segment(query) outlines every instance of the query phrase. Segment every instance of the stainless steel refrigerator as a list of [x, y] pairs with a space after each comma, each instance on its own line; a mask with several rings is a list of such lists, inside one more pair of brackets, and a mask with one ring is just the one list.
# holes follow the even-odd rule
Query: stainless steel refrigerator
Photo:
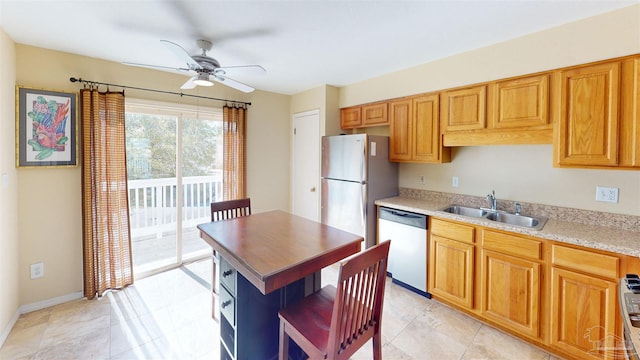
[[389, 138], [385, 136], [370, 136], [366, 134], [355, 134], [351, 135], [327, 136], [322, 137], [322, 151], [321, 184], [322, 188], [321, 219], [322, 223], [365, 237], [366, 249], [376, 244], [376, 211], [374, 202], [379, 199], [390, 197], [398, 195], [398, 164], [390, 162], [388, 158]]

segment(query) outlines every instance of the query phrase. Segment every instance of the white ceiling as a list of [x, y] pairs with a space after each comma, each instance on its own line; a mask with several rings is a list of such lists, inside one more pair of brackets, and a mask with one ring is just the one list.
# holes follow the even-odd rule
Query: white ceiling
[[260, 64], [268, 71], [266, 75], [233, 77], [262, 90], [285, 94], [292, 94], [325, 84], [342, 86], [485, 46], [638, 3], [638, 0], [504, 0], [500, 1], [474, 0], [373, 1], [361, 0], [324, 1], [318, 0], [229, 0], [225, 1], [165, 0], [0, 0], [0, 25], [15, 42], [50, 49], [118, 62], [142, 63], [173, 67], [180, 67], [185, 65], [158, 40], [165, 39], [180, 44], [192, 54], [199, 53], [194, 40], [203, 38], [213, 41], [213, 49], [209, 54], [224, 66]]

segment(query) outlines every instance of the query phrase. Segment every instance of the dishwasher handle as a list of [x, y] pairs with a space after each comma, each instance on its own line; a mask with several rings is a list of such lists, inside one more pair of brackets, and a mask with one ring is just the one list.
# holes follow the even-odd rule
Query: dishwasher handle
[[382, 219], [414, 227], [423, 229], [427, 229], [427, 217], [426, 215], [409, 212], [385, 207], [379, 207], [379, 219]]

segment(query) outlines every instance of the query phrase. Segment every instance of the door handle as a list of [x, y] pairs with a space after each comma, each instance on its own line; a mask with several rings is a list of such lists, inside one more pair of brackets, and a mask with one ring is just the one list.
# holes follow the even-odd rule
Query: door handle
[[315, 192], [316, 191], [316, 187], [312, 187], [310, 190], [310, 192]]

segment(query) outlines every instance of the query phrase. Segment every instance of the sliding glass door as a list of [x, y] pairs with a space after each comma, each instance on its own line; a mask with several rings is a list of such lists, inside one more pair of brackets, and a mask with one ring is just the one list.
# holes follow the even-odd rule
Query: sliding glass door
[[176, 266], [183, 262], [210, 255], [211, 249], [199, 236], [196, 225], [210, 220], [210, 202], [222, 200], [222, 139], [221, 132], [222, 124], [221, 111], [214, 109], [205, 110], [145, 103], [127, 103], [126, 113], [127, 149], [127, 163], [134, 271], [138, 276]]

